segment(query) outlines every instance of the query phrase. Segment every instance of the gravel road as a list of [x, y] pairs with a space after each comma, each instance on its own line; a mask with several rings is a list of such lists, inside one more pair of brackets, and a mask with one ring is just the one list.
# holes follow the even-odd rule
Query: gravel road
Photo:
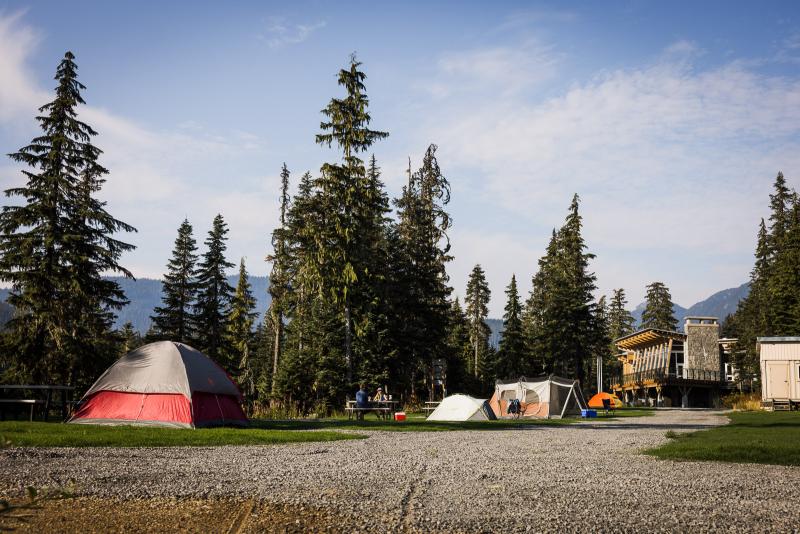
[[243, 501], [252, 500], [302, 514], [334, 514], [333, 530], [436, 531], [706, 531], [796, 531], [800, 523], [800, 467], [662, 461], [636, 452], [664, 442], [666, 430], [688, 431], [725, 423], [726, 419], [713, 411], [658, 411], [655, 416], [561, 426], [533, 426], [518, 430], [409, 433], [367, 432], [369, 439], [290, 445], [204, 448], [80, 449], [11, 449], [0, 452], [0, 493], [17, 493], [23, 483], [54, 487], [74, 478], [82, 495], [98, 498], [132, 499], [173, 498]]

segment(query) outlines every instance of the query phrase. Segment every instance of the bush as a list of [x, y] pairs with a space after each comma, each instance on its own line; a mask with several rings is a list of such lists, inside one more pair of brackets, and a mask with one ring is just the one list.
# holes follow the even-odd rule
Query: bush
[[723, 397], [722, 402], [723, 406], [730, 409], [745, 411], [756, 411], [761, 409], [761, 396], [757, 393], [734, 393]]

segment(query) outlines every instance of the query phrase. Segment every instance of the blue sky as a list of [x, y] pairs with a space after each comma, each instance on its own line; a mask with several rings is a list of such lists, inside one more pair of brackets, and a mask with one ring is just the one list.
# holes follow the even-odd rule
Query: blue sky
[[[180, 221], [188, 216], [200, 242], [218, 211], [230, 222], [230, 258], [246, 256], [251, 273], [265, 274], [269, 235], [277, 219], [278, 173], [284, 160], [296, 177], [336, 155], [314, 144], [323, 106], [339, 92], [334, 76], [353, 50], [364, 64], [374, 126], [392, 135], [373, 147], [391, 195], [398, 194], [409, 156], [416, 166], [429, 142], [438, 143], [441, 166], [452, 185], [453, 243], [452, 284], [460, 294], [475, 262], [485, 267], [493, 293], [491, 315], [501, 316], [506, 283], [514, 272], [526, 293], [552, 228], [562, 223], [573, 192], [579, 193], [600, 294], [624, 286], [632, 306], [642, 300], [645, 284], [658, 279], [670, 286], [675, 301], [685, 306], [748, 279], [758, 219], [767, 214], [767, 194], [779, 169], [794, 188], [800, 186], [800, 6], [791, 2], [583, 2], [579, 3], [491, 2], [313, 2], [271, 3], [131, 2], [0, 2], [0, 146], [5, 154], [25, 145], [35, 133], [34, 110], [50, 98], [54, 68], [67, 48], [76, 54], [88, 104], [81, 116], [96, 128], [110, 174], [104, 194], [113, 213], [140, 229], [131, 239], [139, 248], [124, 259], [137, 276], [161, 276]], [[0, 179], [4, 188], [21, 181], [19, 170], [11, 161], [0, 161]]]

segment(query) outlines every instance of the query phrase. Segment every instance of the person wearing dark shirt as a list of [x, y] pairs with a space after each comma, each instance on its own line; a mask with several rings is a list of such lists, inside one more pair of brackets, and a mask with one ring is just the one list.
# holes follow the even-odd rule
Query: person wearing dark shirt
[[361, 408], [369, 408], [368, 400], [368, 396], [365, 390], [365, 385], [361, 383], [359, 391], [355, 394], [356, 403], [356, 407]]

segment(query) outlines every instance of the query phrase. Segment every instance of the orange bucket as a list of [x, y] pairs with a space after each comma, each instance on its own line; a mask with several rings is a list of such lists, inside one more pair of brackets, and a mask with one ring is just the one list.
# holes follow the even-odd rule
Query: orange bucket
[[395, 411], [394, 416], [395, 421], [405, 421], [406, 419], [406, 413], [404, 412], [396, 412]]

